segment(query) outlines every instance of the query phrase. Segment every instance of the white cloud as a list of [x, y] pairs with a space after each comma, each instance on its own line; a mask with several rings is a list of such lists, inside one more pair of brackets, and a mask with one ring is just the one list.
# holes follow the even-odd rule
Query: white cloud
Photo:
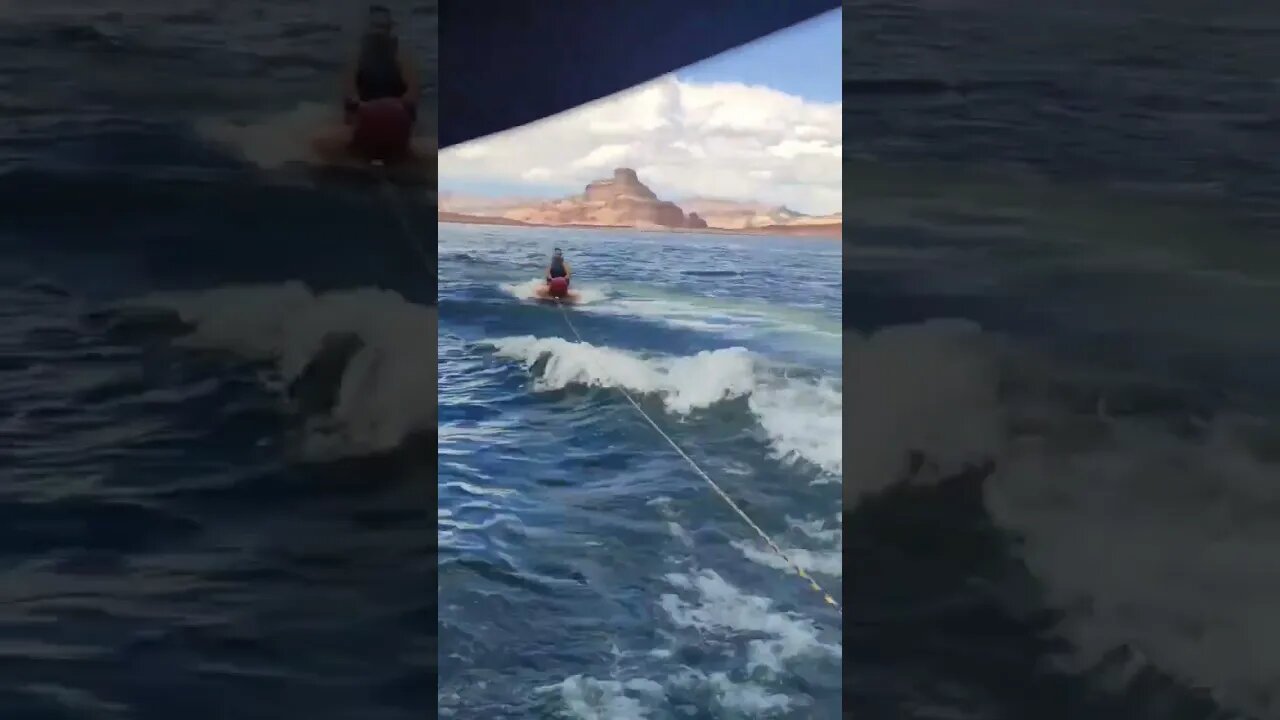
[[633, 159], [636, 155], [636, 148], [629, 144], [608, 144], [598, 146], [585, 155], [573, 161], [572, 168], [601, 170], [625, 164]]
[[480, 143], [470, 143], [465, 145], [462, 145], [450, 151], [456, 153], [457, 157], [463, 159], [474, 159], [486, 157], [491, 150], [485, 145]]
[[802, 212], [823, 213], [839, 211], [841, 203], [842, 104], [814, 102], [769, 88], [729, 83], [687, 83], [668, 76], [592, 104], [542, 121], [446, 150], [439, 157], [440, 184], [446, 190], [451, 181], [530, 182], [561, 187], [584, 185], [620, 166], [635, 167], [642, 180], [663, 198], [706, 196], [784, 204]]

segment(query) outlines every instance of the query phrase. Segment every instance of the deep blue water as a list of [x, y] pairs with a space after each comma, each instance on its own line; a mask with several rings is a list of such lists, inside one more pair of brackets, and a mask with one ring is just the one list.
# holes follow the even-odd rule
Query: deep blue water
[[[501, 256], [463, 260], [454, 290], [474, 293], [476, 320], [444, 329], [445, 374], [441, 466], [420, 434], [435, 426], [433, 294], [383, 196], [358, 185], [323, 182], [296, 167], [297, 139], [327, 118], [345, 3], [187, 3], [59, 3], [0, 9], [0, 343], [0, 706], [4, 717], [417, 717], [429, 704], [436, 655], [435, 540], [421, 533], [436, 470], [445, 472], [442, 602], [451, 591], [475, 602], [441, 610], [441, 709], [466, 718], [584, 713], [570, 702], [612, 703], [616, 713], [696, 711], [824, 717], [834, 701], [833, 620], [811, 591], [742, 548], [754, 539], [607, 387], [536, 388], [551, 365], [524, 366], [530, 345], [481, 346], [482, 338], [566, 336], [555, 314], [500, 291], [547, 250], [535, 240], [467, 241]], [[803, 384], [843, 366], [850, 393], [845, 501], [851, 570], [843, 689], [857, 717], [1146, 718], [1277, 717], [1277, 408], [1276, 89], [1277, 17], [1271, 3], [1132, 2], [1105, 5], [860, 2], [846, 6], [846, 213], [842, 313], [825, 294], [777, 326], [776, 285], [753, 285], [754, 274], [668, 276], [654, 296], [645, 265], [608, 264], [608, 242], [627, 242], [698, 260], [695, 239], [592, 235], [573, 251], [615, 274], [611, 294], [581, 311], [581, 330], [600, 346], [681, 357], [736, 344]], [[748, 398], [679, 413], [659, 401], [661, 381], [644, 403], [788, 543], [822, 551], [843, 525], [790, 523], [820, 516], [837, 486], [808, 484], [812, 467], [785, 463]], [[432, 36], [431, 3], [416, 16], [415, 46]], [[752, 665], [752, 644], [780, 660], [780, 672]], [[823, 346], [828, 321], [845, 328], [841, 352]], [[526, 422], [486, 435], [513, 407]], [[592, 372], [636, 369], [607, 354]]]
[[[384, 197], [356, 184], [329, 182], [297, 168], [297, 139], [330, 117], [334, 74], [353, 15], [345, 3], [129, 3], [6, 4], [0, 14], [0, 424], [0, 718], [417, 718], [430, 706], [435, 662], [434, 538], [423, 532], [434, 509], [432, 442], [412, 439], [434, 424], [430, 411], [402, 418], [399, 437], [388, 439], [344, 412], [343, 397], [364, 394], [344, 379], [343, 345], [305, 337], [309, 293], [381, 287], [428, 304], [434, 295], [425, 268], [415, 268]], [[410, 41], [435, 35], [427, 17], [407, 18]], [[418, 198], [405, 196], [400, 204], [414, 217], [428, 214]]]
[[[840, 704], [841, 618], [808, 585], [777, 567], [777, 558], [623, 398], [623, 388], [804, 567], [839, 600], [841, 427], [839, 244], [825, 241], [440, 225], [440, 709], [450, 717], [527, 718], [838, 717]], [[553, 245], [565, 248], [584, 302], [566, 310], [532, 300], [531, 290]]]
[[844, 688], [855, 717], [1108, 718], [1280, 718], [1280, 641], [1272, 610], [1280, 600], [1280, 423], [1280, 341], [1274, 326], [1280, 304], [1280, 251], [1275, 236], [1280, 170], [1275, 118], [1280, 17], [1268, 3], [1067, 3], [889, 2], [845, 4], [846, 229], [843, 282], [845, 349], [848, 623]]

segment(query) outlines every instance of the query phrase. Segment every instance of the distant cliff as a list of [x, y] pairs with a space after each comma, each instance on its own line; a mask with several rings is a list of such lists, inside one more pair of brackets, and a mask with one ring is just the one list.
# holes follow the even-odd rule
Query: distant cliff
[[786, 206], [712, 198], [691, 198], [680, 201], [681, 207], [701, 217], [712, 227], [728, 229], [755, 229], [773, 227], [821, 225], [838, 225], [842, 223], [841, 213], [818, 216], [806, 215], [792, 210]]
[[611, 178], [596, 180], [588, 184], [582, 194], [559, 200], [504, 210], [503, 217], [535, 225], [583, 225], [637, 227], [706, 228], [706, 223], [695, 215], [688, 217], [677, 204], [659, 199], [653, 191], [641, 182], [633, 169], [617, 168]]
[[628, 227], [655, 229], [684, 229], [743, 234], [804, 235], [839, 238], [842, 234], [842, 213], [822, 216], [805, 215], [781, 206], [731, 200], [696, 198], [675, 203], [661, 199], [640, 180], [634, 169], [618, 167], [610, 177], [589, 182], [581, 194], [551, 201], [521, 199], [469, 198], [445, 192], [439, 195], [439, 222], [555, 226]]

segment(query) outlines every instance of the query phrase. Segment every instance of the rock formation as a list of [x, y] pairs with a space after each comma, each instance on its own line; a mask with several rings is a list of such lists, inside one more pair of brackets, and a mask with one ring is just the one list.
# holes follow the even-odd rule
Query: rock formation
[[640, 181], [635, 170], [628, 168], [617, 168], [611, 178], [596, 180], [588, 184], [582, 194], [561, 200], [507, 210], [503, 217], [527, 223], [543, 225], [587, 225], [682, 228], [704, 228], [708, 225], [698, 216], [687, 217], [682, 209], [672, 202], [660, 200], [655, 193]]
[[692, 198], [681, 201], [681, 205], [688, 210], [695, 212], [712, 226], [721, 228], [742, 229], [781, 225], [788, 225], [808, 217], [783, 206], [713, 198]]
[[588, 202], [609, 202], [619, 198], [630, 197], [644, 200], [657, 201], [657, 196], [648, 187], [641, 183], [635, 170], [628, 168], [619, 168], [614, 170], [613, 178], [596, 180], [588, 184], [583, 195], [583, 199]]
[[806, 215], [779, 205], [711, 198], [692, 198], [678, 204], [662, 200], [638, 178], [636, 171], [628, 168], [617, 168], [610, 177], [589, 182], [582, 193], [558, 200], [542, 202], [536, 200], [471, 198], [445, 193], [439, 196], [439, 222], [511, 225], [628, 227], [658, 229], [687, 229], [772, 235], [807, 235], [838, 238], [842, 236], [842, 213], [827, 215]]

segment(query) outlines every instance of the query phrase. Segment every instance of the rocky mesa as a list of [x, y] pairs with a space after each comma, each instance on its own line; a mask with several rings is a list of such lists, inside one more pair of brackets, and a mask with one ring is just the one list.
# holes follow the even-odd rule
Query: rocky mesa
[[640, 180], [634, 169], [617, 167], [611, 177], [589, 182], [581, 194], [550, 201], [509, 198], [470, 198], [445, 192], [439, 195], [439, 222], [564, 227], [607, 227], [676, 230], [702, 230], [715, 233], [813, 236], [838, 238], [842, 236], [842, 217], [840, 212], [829, 215], [806, 215], [782, 206], [746, 201], [709, 198], [691, 198], [677, 203], [661, 199]]
[[617, 168], [611, 178], [596, 180], [588, 184], [582, 194], [529, 206], [509, 208], [502, 213], [505, 218], [533, 225], [571, 225], [678, 228], [697, 229], [706, 228], [707, 224], [695, 214], [688, 215], [675, 203], [659, 199], [655, 193], [640, 181], [635, 170], [628, 168]]

